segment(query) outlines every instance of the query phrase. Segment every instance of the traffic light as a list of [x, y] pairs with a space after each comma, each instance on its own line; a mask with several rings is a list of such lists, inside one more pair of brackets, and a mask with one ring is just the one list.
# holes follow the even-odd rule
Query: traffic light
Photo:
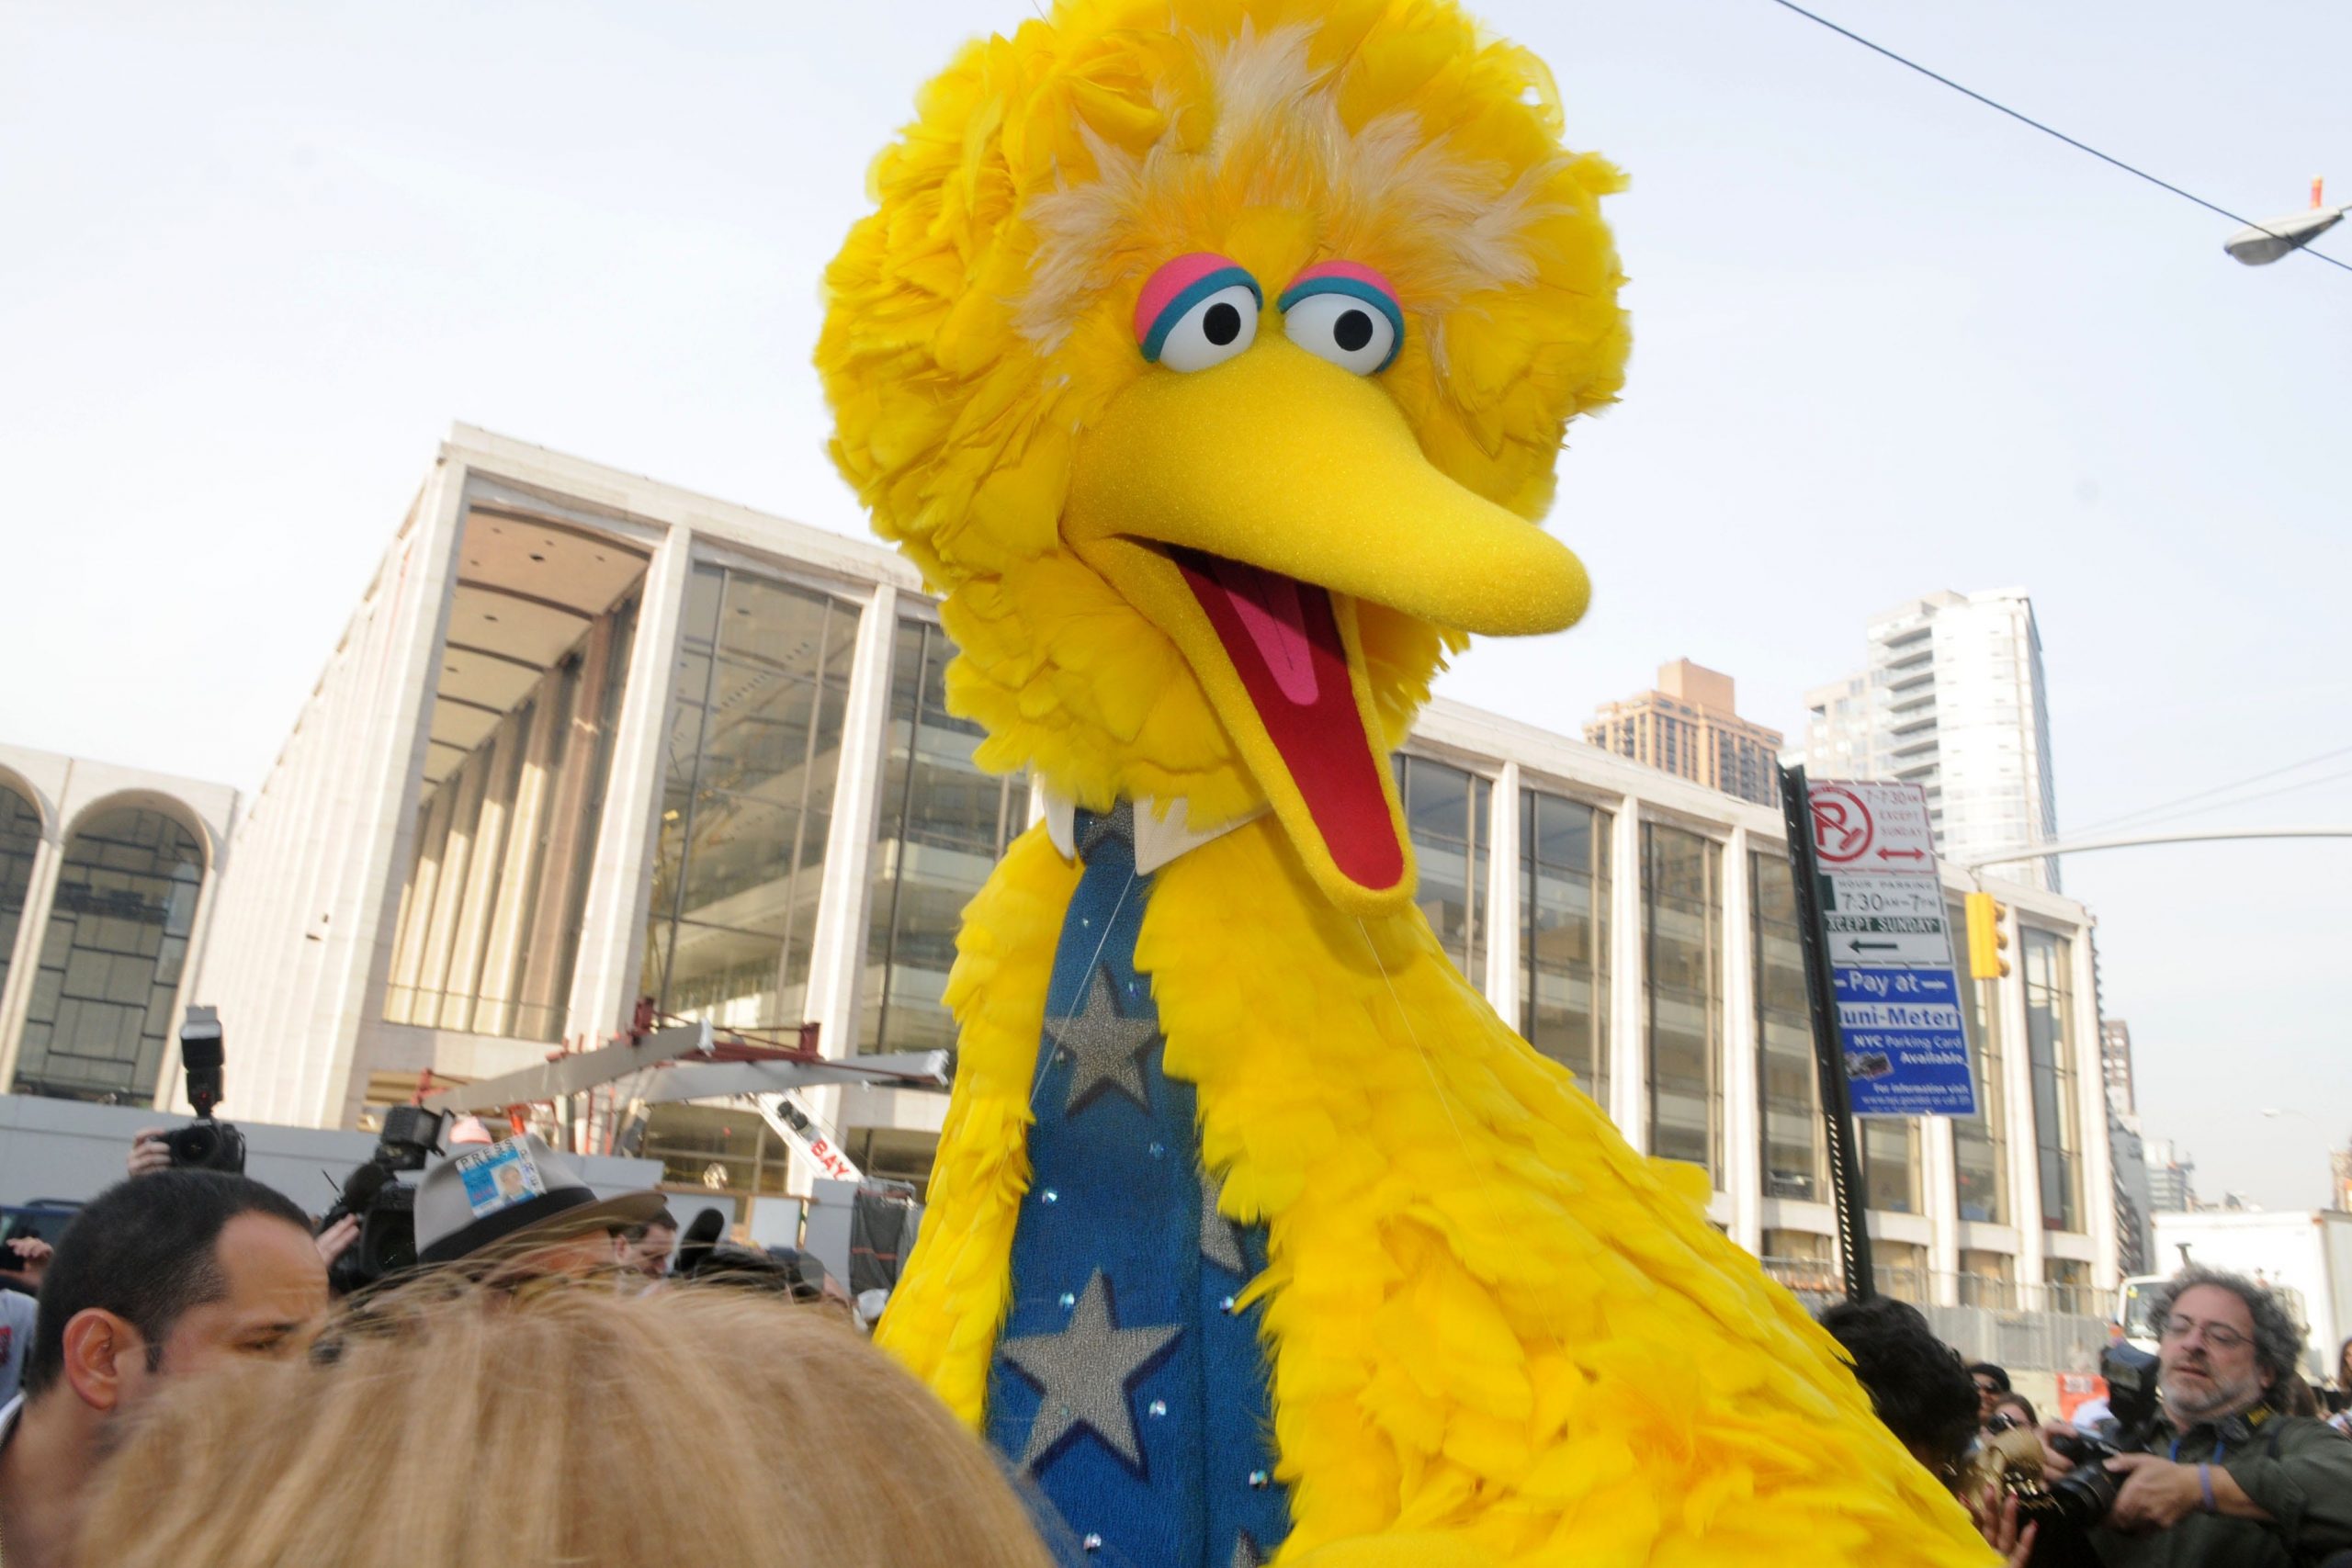
[[1984, 892], [1971, 892], [1964, 897], [1970, 972], [1974, 980], [1998, 979], [2010, 973], [2010, 964], [2003, 953], [2010, 942], [2003, 928], [2007, 909]]

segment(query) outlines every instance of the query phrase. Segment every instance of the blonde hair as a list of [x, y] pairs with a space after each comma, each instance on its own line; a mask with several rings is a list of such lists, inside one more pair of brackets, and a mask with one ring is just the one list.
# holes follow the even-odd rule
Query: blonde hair
[[386, 1303], [311, 1361], [245, 1364], [177, 1386], [98, 1477], [78, 1561], [87, 1568], [634, 1568], [676, 1561], [846, 1568], [952, 1562], [985, 1568], [1044, 1568], [1052, 1562], [996, 1462], [927, 1391], [831, 1314], [740, 1292], [688, 1288], [629, 1298], [577, 1284], [526, 1299], [478, 1288]]

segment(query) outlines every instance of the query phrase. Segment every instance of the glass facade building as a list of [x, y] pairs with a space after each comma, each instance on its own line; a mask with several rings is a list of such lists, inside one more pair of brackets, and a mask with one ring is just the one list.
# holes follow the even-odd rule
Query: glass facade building
[[[422, 1075], [478, 1079], [612, 1043], [643, 998], [661, 1014], [783, 1038], [806, 1028], [828, 1057], [949, 1049], [955, 1032], [944, 1002], [963, 908], [1040, 808], [1025, 781], [982, 769], [978, 731], [950, 711], [949, 642], [916, 572], [889, 550], [463, 427], [450, 437], [233, 841], [200, 986], [249, 1047], [240, 1115], [346, 1127], [413, 1092]], [[1707, 1171], [1711, 1219], [1794, 1281], [1837, 1272], [1805, 995], [1779, 814], [1551, 732], [1442, 701], [1430, 705], [1396, 766], [1419, 879], [1415, 898], [1449, 958], [1538, 1052], [1570, 1071], [1637, 1149]], [[2085, 1268], [2094, 1287], [2112, 1279], [2112, 1216], [2084, 1195], [2109, 1190], [2103, 1123], [2073, 1089], [2075, 1043], [2095, 1039], [2086, 913], [2052, 891], [2004, 887], [2024, 930], [2019, 973], [1971, 997], [1970, 1041], [1983, 1075], [1979, 1119], [1871, 1122], [1861, 1135], [1878, 1264], [1889, 1288], [1932, 1303], [2002, 1297], [2033, 1304]], [[775, 1197], [807, 1185], [774, 1128], [739, 1106], [661, 1106], [642, 1141], [673, 1183]], [[881, 1087], [808, 1091], [806, 1111], [868, 1173], [922, 1182], [943, 1118], [944, 1096]], [[0, 797], [0, 920], [12, 863]]]
[[0, 1092], [107, 1104], [152, 1105], [177, 1091], [177, 1032], [187, 1004], [202, 999], [192, 979], [209, 931], [211, 906], [238, 796], [225, 786], [94, 761], [0, 746]]

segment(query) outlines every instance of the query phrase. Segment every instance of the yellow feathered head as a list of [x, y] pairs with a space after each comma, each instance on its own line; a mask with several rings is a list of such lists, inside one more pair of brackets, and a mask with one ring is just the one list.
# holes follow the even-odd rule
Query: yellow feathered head
[[1538, 529], [1566, 420], [1614, 399], [1628, 345], [1616, 256], [1597, 207], [1622, 181], [1601, 158], [1564, 150], [1555, 85], [1539, 60], [1479, 31], [1447, 0], [1065, 0], [1050, 20], [973, 44], [919, 96], [919, 118], [872, 169], [876, 202], [832, 265], [818, 362], [836, 414], [835, 459], [875, 518], [940, 592], [959, 655], [947, 672], [949, 705], [985, 727], [984, 766], [1034, 765], [1049, 784], [1096, 808], [1124, 795], [1181, 803], [1198, 828], [1272, 805], [1311, 876], [1343, 905], [1377, 909], [1409, 896], [1412, 867], [1385, 753], [1402, 736], [1445, 651], [1468, 635], [1555, 631], [1582, 613], [1587, 584], [1574, 556]]

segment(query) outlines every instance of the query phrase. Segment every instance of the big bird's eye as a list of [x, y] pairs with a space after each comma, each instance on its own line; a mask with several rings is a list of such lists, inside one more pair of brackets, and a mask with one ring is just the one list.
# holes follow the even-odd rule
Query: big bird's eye
[[1297, 345], [1358, 375], [1372, 375], [1385, 369], [1394, 359], [1403, 340], [1404, 320], [1393, 288], [1378, 272], [1349, 262], [1330, 262], [1307, 269], [1279, 298], [1285, 334]]
[[1183, 256], [1162, 265], [1147, 283], [1136, 307], [1135, 328], [1145, 359], [1186, 373], [1207, 368], [1245, 351], [1254, 341], [1262, 297], [1258, 284], [1246, 270], [1224, 256], [1204, 253]]

